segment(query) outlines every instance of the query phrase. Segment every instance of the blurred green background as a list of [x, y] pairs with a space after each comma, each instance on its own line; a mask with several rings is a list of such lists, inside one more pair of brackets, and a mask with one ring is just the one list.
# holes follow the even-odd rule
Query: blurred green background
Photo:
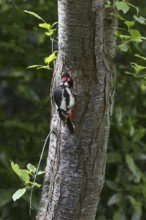
[[[29, 214], [29, 193], [14, 203], [11, 198], [13, 193], [19, 188], [23, 187], [18, 178], [12, 170], [10, 166], [10, 160], [12, 160], [23, 168], [25, 168], [27, 163], [31, 163], [37, 166], [44, 140], [49, 132], [50, 110], [50, 102], [49, 91], [52, 71], [42, 69], [38, 70], [32, 69], [26, 69], [29, 65], [40, 64], [44, 64], [43, 59], [51, 53], [51, 44], [49, 39], [38, 26], [39, 21], [31, 15], [26, 14], [23, 10], [33, 11], [38, 14], [51, 24], [57, 21], [57, 10], [56, 1], [50, 0], [0, 0], [0, 102], [0, 194], [0, 220], [11, 220], [24, 219], [31, 220], [35, 219], [41, 189], [34, 191], [33, 202], [33, 211], [31, 217]], [[146, 49], [146, 43], [144, 42], [139, 45], [134, 43], [127, 54], [118, 53], [116, 59], [117, 67], [119, 71], [118, 78], [117, 92], [109, 145], [108, 152], [108, 159], [105, 185], [101, 195], [100, 205], [98, 209], [97, 220], [144, 220], [146, 215], [146, 179], [145, 175], [146, 165], [146, 149], [145, 145], [146, 139], [146, 110], [146, 85], [144, 79], [137, 79], [132, 76], [124, 74], [125, 70], [129, 70], [129, 65], [130, 61], [138, 61], [133, 57], [133, 53], [138, 53], [145, 57]], [[142, 15], [146, 15], [146, 3], [143, 1], [139, 1]], [[44, 170], [47, 154], [47, 148], [46, 149], [41, 166]], [[145, 37], [146, 35], [145, 26], [139, 25], [138, 27]], [[41, 184], [44, 177], [39, 177], [38, 180]]]
[[[37, 166], [44, 141], [49, 131], [50, 111], [50, 103], [49, 90], [52, 72], [44, 69], [37, 70], [33, 69], [26, 69], [29, 65], [40, 64], [44, 64], [43, 59], [51, 53], [51, 44], [49, 39], [38, 25], [41, 21], [34, 17], [24, 12], [23, 10], [27, 10], [36, 12], [48, 22], [52, 24], [55, 21], [57, 21], [57, 10], [56, 1], [40, 0], [1, 0], [0, 3], [0, 82], [0, 150], [0, 220], [35, 219], [36, 211], [32, 212], [32, 216], [29, 216], [28, 210], [29, 204], [29, 193], [25, 195], [22, 199], [15, 202], [12, 201], [12, 194], [18, 189], [23, 187], [19, 179], [10, 167], [10, 160], [12, 160], [16, 163], [20, 164], [21, 168], [26, 168], [26, 164], [29, 162]], [[34, 210], [37, 208], [40, 190], [36, 190], [33, 197], [33, 204]], [[47, 152], [47, 147], [42, 163], [42, 170], [45, 167]], [[44, 181], [41, 176], [40, 182]]]

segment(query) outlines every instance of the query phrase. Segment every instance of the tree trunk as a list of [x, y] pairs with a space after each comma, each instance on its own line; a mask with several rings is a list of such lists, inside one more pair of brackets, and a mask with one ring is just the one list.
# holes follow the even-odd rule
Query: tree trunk
[[62, 123], [59, 118], [53, 102], [52, 105], [52, 111], [51, 132], [49, 150], [41, 200], [37, 217], [38, 220], [95, 220], [97, 206], [104, 181], [106, 161], [106, 155], [114, 98], [116, 82], [116, 76], [115, 65], [113, 61], [115, 54], [116, 42], [116, 38], [114, 34], [117, 24], [116, 18], [110, 16], [111, 8], [105, 8], [105, 0], [58, 0], [59, 29], [59, 50], [54, 72], [52, 83], [52, 90], [59, 84], [60, 76], [64, 73], [68, 73], [73, 77], [75, 90], [77, 94], [75, 107], [73, 113], [73, 119], [75, 126], [75, 135], [70, 134], [68, 130]]

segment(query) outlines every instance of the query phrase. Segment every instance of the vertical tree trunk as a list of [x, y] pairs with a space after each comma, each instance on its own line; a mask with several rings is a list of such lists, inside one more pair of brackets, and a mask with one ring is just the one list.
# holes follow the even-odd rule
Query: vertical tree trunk
[[52, 102], [52, 111], [51, 132], [49, 150], [42, 194], [40, 205], [37, 217], [38, 220], [94, 220], [95, 218], [97, 207], [104, 181], [106, 160], [106, 152], [109, 134], [112, 112], [114, 101], [116, 75], [115, 66], [113, 59], [115, 54], [116, 40], [114, 33], [117, 24], [116, 19], [110, 16], [110, 8], [105, 9], [105, 0], [58, 0], [59, 32], [59, 52], [55, 67], [54, 75], [52, 83], [52, 91], [59, 83], [61, 74], [68, 73], [73, 77], [75, 85], [75, 91], [78, 95], [76, 99], [76, 103], [73, 114], [75, 127], [75, 134], [72, 136], [60, 121]]

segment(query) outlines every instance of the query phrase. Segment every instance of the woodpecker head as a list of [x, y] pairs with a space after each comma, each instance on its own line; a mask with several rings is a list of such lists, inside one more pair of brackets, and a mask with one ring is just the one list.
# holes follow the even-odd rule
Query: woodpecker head
[[63, 74], [61, 77], [61, 82], [66, 85], [70, 87], [71, 89], [73, 86], [73, 80], [70, 76], [69, 74]]

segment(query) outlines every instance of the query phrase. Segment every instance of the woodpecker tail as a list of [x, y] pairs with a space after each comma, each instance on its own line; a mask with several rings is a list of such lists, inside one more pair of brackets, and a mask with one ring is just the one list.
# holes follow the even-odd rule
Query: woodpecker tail
[[72, 111], [71, 110], [69, 111], [68, 112], [61, 109], [58, 109], [59, 116], [62, 121], [67, 124], [67, 126], [71, 134], [72, 133], [73, 135], [74, 131], [74, 126], [72, 122]]
[[67, 126], [71, 134], [72, 133], [73, 135], [74, 131], [74, 126], [72, 122], [68, 117], [67, 120]]
[[67, 120], [65, 119], [69, 116], [68, 115], [67, 111], [61, 110], [63, 109], [58, 109], [58, 111], [60, 119], [64, 121], [65, 120]]

